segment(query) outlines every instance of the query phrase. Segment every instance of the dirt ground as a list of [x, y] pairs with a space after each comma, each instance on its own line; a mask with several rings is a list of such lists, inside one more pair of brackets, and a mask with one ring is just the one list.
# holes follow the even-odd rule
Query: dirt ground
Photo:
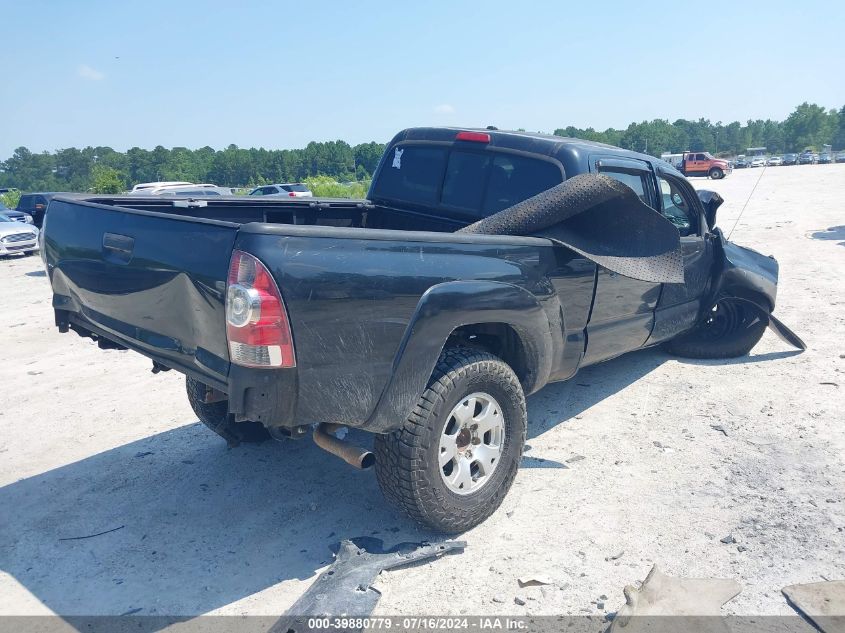
[[[775, 256], [782, 266], [777, 315], [807, 341], [808, 351], [798, 354], [768, 332], [750, 357], [724, 362], [679, 360], [652, 348], [584, 370], [569, 382], [551, 385], [529, 399], [529, 447], [523, 466], [501, 509], [489, 521], [462, 536], [469, 543], [465, 553], [411, 569], [382, 574], [380, 614], [603, 614], [623, 605], [622, 586], [642, 580], [655, 562], [669, 575], [735, 578], [744, 589], [724, 610], [740, 614], [792, 614], [779, 589], [790, 584], [845, 577], [845, 164], [738, 170], [720, 182], [694, 178], [695, 187], [717, 189], [725, 199], [718, 223], [729, 232], [755, 184], [759, 183], [733, 234], [734, 241]], [[100, 351], [92, 342], [55, 330], [48, 283], [38, 257], [0, 260], [0, 508], [0, 614], [281, 614], [309, 585], [330, 559], [328, 545], [345, 537], [375, 535], [389, 543], [431, 539], [384, 504], [372, 472], [357, 472], [307, 441], [245, 446], [232, 450], [198, 423], [185, 398], [183, 377], [175, 372], [152, 375], [150, 361], [132, 352]], [[516, 578], [541, 574], [554, 585], [522, 589]], [[111, 531], [91, 539], [61, 540]]]

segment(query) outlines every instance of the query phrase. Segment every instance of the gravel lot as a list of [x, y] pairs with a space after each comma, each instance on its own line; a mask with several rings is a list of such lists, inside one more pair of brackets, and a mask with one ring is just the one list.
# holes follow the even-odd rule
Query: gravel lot
[[[601, 614], [621, 607], [623, 586], [643, 579], [655, 562], [669, 575], [736, 578], [745, 588], [724, 610], [741, 614], [792, 614], [779, 589], [790, 584], [845, 577], [845, 164], [740, 170], [721, 181], [694, 179], [695, 187], [717, 189], [726, 198], [718, 223], [729, 232], [758, 179], [759, 183], [732, 236], [735, 241], [775, 256], [782, 266], [777, 315], [804, 338], [810, 349], [799, 355], [768, 332], [750, 357], [726, 362], [679, 360], [653, 348], [587, 369], [568, 382], [550, 385], [529, 400], [529, 445], [521, 472], [501, 509], [488, 522], [466, 534], [467, 552], [418, 567], [384, 574], [378, 582], [383, 594], [377, 614]], [[38, 258], [0, 260], [0, 328], [4, 333], [0, 358], [0, 563], [0, 614], [233, 614], [281, 614], [307, 587], [329, 560], [328, 545], [346, 536], [377, 535], [389, 544], [431, 538], [385, 506], [371, 471], [358, 473], [306, 440], [230, 449], [198, 423], [185, 398], [183, 377], [175, 372], [152, 375], [149, 360], [130, 352], [100, 351], [91, 341], [58, 333], [53, 324], [49, 287]], [[555, 585], [520, 589], [517, 577], [547, 575]], [[116, 529], [112, 532], [84, 540], [60, 540]], [[594, 604], [604, 594], [604, 610]], [[719, 541], [731, 534], [737, 543]]]

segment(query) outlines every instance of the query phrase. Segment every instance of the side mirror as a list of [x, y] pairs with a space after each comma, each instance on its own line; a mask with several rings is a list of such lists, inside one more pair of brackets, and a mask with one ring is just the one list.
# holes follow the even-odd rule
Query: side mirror
[[704, 207], [705, 217], [709, 229], [715, 228], [716, 222], [716, 214], [718, 209], [724, 201], [722, 197], [717, 192], [706, 190], [698, 190], [697, 193], [700, 201]]

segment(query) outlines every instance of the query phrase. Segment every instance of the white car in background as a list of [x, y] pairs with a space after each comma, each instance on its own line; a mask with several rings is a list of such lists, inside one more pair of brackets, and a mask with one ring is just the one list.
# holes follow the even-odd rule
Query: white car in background
[[779, 166], [783, 165], [783, 157], [779, 156], [773, 156], [768, 159], [767, 165], [772, 166]]
[[38, 244], [39, 231], [35, 226], [14, 220], [3, 214], [0, 214], [0, 256], [4, 256], [21, 253], [21, 254], [28, 255], [40, 249]]
[[139, 183], [134, 186], [130, 192], [130, 194], [137, 195], [149, 195], [151, 191], [167, 187], [174, 187], [189, 186], [193, 184], [193, 183], [181, 181], [159, 181], [155, 182]]
[[166, 181], [153, 183], [142, 183], [135, 185], [129, 195], [168, 195], [191, 196], [210, 196], [233, 195], [232, 188], [222, 187], [209, 183], [201, 183], [197, 184], [188, 182]]
[[251, 196], [278, 196], [301, 197], [313, 197], [313, 194], [307, 186], [301, 183], [281, 183], [257, 187], [248, 194]]
[[750, 159], [750, 167], [765, 167], [767, 164], [767, 159], [763, 156], [756, 156]]

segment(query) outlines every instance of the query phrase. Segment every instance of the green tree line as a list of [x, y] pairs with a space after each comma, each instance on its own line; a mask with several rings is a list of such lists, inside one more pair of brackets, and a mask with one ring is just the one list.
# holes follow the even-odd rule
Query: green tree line
[[[134, 183], [165, 180], [214, 183], [223, 186], [254, 186], [271, 183], [311, 181], [320, 188], [331, 189], [334, 183], [351, 182], [364, 183], [371, 177], [384, 150], [384, 144], [373, 142], [352, 146], [340, 140], [327, 142], [312, 142], [302, 149], [271, 150], [262, 148], [240, 148], [233, 144], [220, 151], [207, 146], [194, 150], [183, 147], [144, 149], [134, 147], [123, 153], [108, 147], [65, 148], [52, 152], [33, 153], [25, 147], [18, 147], [11, 157], [0, 163], [0, 186], [29, 191], [92, 191], [100, 193], [116, 193], [130, 188]], [[630, 124], [625, 130], [612, 128], [602, 131], [569, 127], [555, 129], [555, 134], [598, 141], [658, 156], [663, 152], [704, 151], [724, 155], [744, 154], [746, 148], [765, 146], [773, 154], [832, 144], [836, 150], [845, 148], [845, 106], [836, 110], [804, 102], [783, 121], [758, 120], [725, 124], [702, 119], [695, 121], [681, 119], [671, 122], [660, 119]]]
[[739, 122], [724, 124], [720, 122], [715, 123], [703, 118], [696, 121], [680, 119], [673, 122], [660, 119], [630, 124], [625, 130], [610, 128], [601, 132], [592, 128], [580, 129], [571, 126], [554, 130], [556, 135], [587, 139], [658, 156], [665, 152], [678, 153], [686, 150], [705, 151], [726, 156], [743, 155], [748, 147], [766, 147], [770, 153], [799, 152], [809, 148], [820, 151], [826, 143], [837, 149], [845, 149], [845, 105], [839, 110], [832, 109], [828, 110], [818, 105], [805, 102], [798, 106], [784, 121], [762, 120], [750, 120], [744, 125]]

